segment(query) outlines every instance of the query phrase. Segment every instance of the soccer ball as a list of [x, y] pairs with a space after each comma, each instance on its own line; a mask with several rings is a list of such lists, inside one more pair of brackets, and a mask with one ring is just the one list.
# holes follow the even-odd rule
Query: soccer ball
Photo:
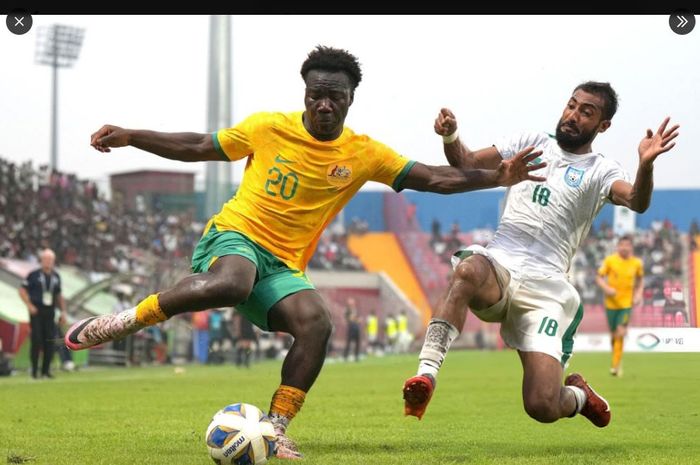
[[275, 454], [277, 440], [273, 425], [268, 417], [256, 406], [245, 403], [237, 403], [228, 405], [215, 413], [206, 431], [205, 439], [211, 457], [217, 465], [263, 465]]

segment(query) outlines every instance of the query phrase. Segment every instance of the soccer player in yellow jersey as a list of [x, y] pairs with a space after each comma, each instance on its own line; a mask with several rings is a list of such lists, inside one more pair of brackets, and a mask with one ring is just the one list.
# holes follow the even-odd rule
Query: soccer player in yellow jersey
[[332, 325], [327, 306], [304, 272], [324, 229], [366, 181], [379, 181], [399, 191], [405, 188], [446, 194], [515, 184], [524, 180], [544, 180], [530, 173], [546, 164], [533, 161], [542, 153], [528, 147], [513, 158], [487, 170], [425, 165], [408, 159], [367, 136], [355, 133], [343, 124], [362, 76], [357, 58], [344, 50], [319, 45], [309, 53], [300, 70], [305, 84], [304, 111], [285, 113], [255, 113], [233, 127], [210, 134], [166, 133], [105, 125], [91, 136], [91, 145], [100, 152], [109, 152], [112, 147], [132, 146], [166, 158], [185, 162], [247, 159], [243, 180], [237, 192], [207, 224], [192, 257], [192, 274], [169, 289], [150, 295], [133, 308], [117, 314], [88, 318], [78, 322], [68, 331], [64, 341], [71, 350], [80, 350], [122, 337], [181, 313], [233, 306], [262, 330], [290, 333], [295, 339], [282, 365], [281, 384], [273, 396], [269, 412], [277, 434], [276, 457], [293, 460], [302, 457], [293, 441], [286, 436], [286, 429], [303, 404], [324, 363]]
[[606, 257], [598, 271], [597, 282], [605, 294], [604, 302], [609, 327], [611, 332], [612, 358], [610, 373], [614, 376], [622, 376], [621, 362], [624, 338], [626, 335], [631, 309], [642, 302], [644, 267], [641, 259], [633, 255], [633, 242], [631, 236], [626, 235], [619, 238], [617, 246], [617, 252]]

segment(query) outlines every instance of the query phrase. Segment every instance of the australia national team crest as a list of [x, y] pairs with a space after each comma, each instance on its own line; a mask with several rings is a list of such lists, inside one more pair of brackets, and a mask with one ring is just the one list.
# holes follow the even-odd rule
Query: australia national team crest
[[349, 184], [352, 179], [352, 165], [344, 163], [340, 163], [338, 164], [333, 164], [328, 167], [327, 174], [327, 179], [329, 183], [337, 186]]
[[572, 167], [568, 167], [565, 173], [564, 178], [565, 182], [572, 187], [578, 187], [582, 182], [585, 171], [581, 169], [579, 169]]

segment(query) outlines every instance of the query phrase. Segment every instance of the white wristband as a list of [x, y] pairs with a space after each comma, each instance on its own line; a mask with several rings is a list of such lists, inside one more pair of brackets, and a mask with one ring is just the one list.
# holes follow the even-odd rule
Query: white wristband
[[458, 137], [458, 130], [454, 130], [456, 131], [447, 136], [442, 136], [443, 142], [445, 144], [450, 144], [455, 141]]

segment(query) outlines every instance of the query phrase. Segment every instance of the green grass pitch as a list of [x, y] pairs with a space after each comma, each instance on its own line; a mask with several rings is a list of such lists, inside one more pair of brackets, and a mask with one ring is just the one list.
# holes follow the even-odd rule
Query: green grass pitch
[[[517, 355], [511, 351], [496, 352], [454, 351], [449, 353], [439, 377], [437, 390], [423, 420], [403, 416], [402, 383], [417, 368], [417, 354], [371, 358], [355, 363], [327, 363], [289, 432], [306, 456], [303, 465], [456, 464], [538, 465], [545, 464], [700, 464], [700, 354], [624, 354], [625, 377], [617, 379], [608, 374], [609, 354], [575, 354], [567, 371], [580, 371], [611, 404], [613, 420], [608, 428], [598, 429], [582, 416], [542, 425], [529, 418], [522, 408], [520, 391], [521, 369]], [[25, 372], [0, 381], [0, 463], [39, 465], [137, 464], [200, 465], [211, 464], [203, 437], [213, 412], [230, 403], [249, 402], [267, 411], [271, 395], [279, 383], [279, 360], [258, 363], [248, 370], [229, 366], [185, 366], [185, 373], [177, 374], [172, 366], [122, 369], [92, 369], [71, 373], [58, 373], [55, 380], [33, 382]]]

